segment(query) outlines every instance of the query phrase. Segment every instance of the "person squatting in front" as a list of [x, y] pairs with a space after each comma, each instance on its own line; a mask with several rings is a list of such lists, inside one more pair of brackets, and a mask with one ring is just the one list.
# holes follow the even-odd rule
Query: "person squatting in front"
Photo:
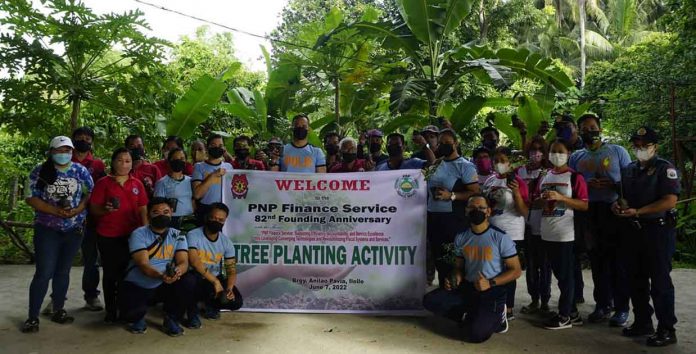
[[237, 310], [243, 306], [242, 296], [236, 286], [236, 251], [230, 238], [222, 232], [223, 227], [229, 213], [228, 207], [222, 203], [214, 203], [210, 207], [205, 219], [204, 226], [190, 231], [187, 235], [187, 239], [189, 250], [189, 260], [192, 270], [186, 276], [194, 278], [195, 294], [187, 306], [187, 320], [183, 324], [189, 328], [196, 329], [201, 327], [198, 304], [203, 301], [205, 308], [203, 316], [210, 320], [218, 320], [220, 309]]
[[485, 196], [478, 194], [469, 198], [466, 209], [471, 228], [457, 235], [454, 243], [456, 260], [453, 276], [445, 279], [445, 286], [426, 294], [423, 301], [424, 307], [437, 315], [459, 321], [463, 319], [466, 340], [476, 343], [486, 342], [494, 333], [504, 333], [508, 331], [508, 325], [506, 305], [508, 284], [521, 276], [521, 267], [514, 242], [501, 230], [491, 225], [489, 221], [491, 214], [490, 204]]
[[150, 224], [137, 229], [131, 234], [128, 244], [131, 256], [125, 278], [121, 285], [119, 296], [121, 318], [126, 321], [131, 332], [139, 335], [146, 331], [145, 317], [149, 301], [156, 299], [162, 299], [164, 303], [164, 315], [163, 328], [165, 333], [171, 336], [179, 336], [184, 332], [179, 323], [182, 319], [194, 288], [194, 278], [182, 276], [188, 271], [188, 245], [186, 239], [178, 230], [169, 227], [172, 215], [172, 209], [166, 198], [154, 197], [148, 204], [148, 216]]

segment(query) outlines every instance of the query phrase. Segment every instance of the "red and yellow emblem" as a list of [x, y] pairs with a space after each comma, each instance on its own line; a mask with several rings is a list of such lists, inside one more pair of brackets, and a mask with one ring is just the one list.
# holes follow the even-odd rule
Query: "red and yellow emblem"
[[246, 174], [234, 174], [231, 185], [231, 191], [234, 199], [245, 199], [248, 191], [248, 182]]

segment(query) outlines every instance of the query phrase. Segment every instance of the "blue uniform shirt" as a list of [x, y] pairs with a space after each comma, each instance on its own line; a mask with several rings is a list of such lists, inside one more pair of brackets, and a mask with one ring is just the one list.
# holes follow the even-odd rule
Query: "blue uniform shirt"
[[[450, 161], [444, 160], [437, 166], [435, 173], [432, 174], [428, 181], [428, 186], [431, 190], [437, 187], [441, 187], [451, 191], [454, 189], [455, 184], [459, 181], [465, 185], [478, 183], [478, 175], [474, 164], [459, 156], [458, 158]], [[432, 193], [429, 193], [427, 207], [429, 212], [452, 212], [452, 202], [448, 200], [444, 201], [434, 199]]]
[[324, 153], [322, 150], [310, 144], [308, 144], [302, 147], [295, 147], [292, 143], [288, 143], [284, 147], [283, 155], [280, 162], [280, 170], [284, 172], [315, 173], [317, 167], [326, 166], [326, 161]]
[[[601, 147], [594, 152], [586, 148], [573, 153], [569, 160], [569, 167], [584, 176], [585, 181], [589, 181], [590, 179], [608, 177], [616, 183], [621, 182], [621, 171], [632, 161], [626, 149], [618, 145], [603, 143]], [[614, 189], [599, 189], [589, 188], [589, 202], [597, 202], [612, 203], [618, 199], [618, 195]]]
[[505, 269], [504, 263], [506, 259], [516, 256], [517, 253], [514, 242], [509, 238], [505, 232], [491, 225], [487, 230], [480, 234], [476, 234], [470, 228], [456, 236], [454, 244], [455, 246], [455, 256], [465, 259], [465, 279], [470, 282], [476, 281], [479, 277], [480, 271], [486, 279], [491, 279], [501, 274]]
[[[631, 162], [622, 172], [622, 186], [624, 193], [624, 197], [631, 208], [639, 209], [660, 199], [665, 196], [670, 194], [679, 196], [681, 189], [678, 172], [670, 162], [659, 158], [656, 158], [649, 162], [645, 168], [641, 168], [639, 161]], [[665, 213], [640, 215], [641, 218], [655, 218], [664, 217]]]
[[155, 185], [154, 196], [156, 197], [173, 198], [177, 199], [176, 209], [172, 215], [176, 217], [192, 215], [193, 213], [193, 207], [192, 202], [193, 194], [191, 182], [191, 178], [188, 176], [184, 176], [182, 180], [176, 180], [167, 175], [160, 179]]
[[[178, 230], [172, 228], [168, 229], [166, 237], [160, 239], [160, 235], [154, 233], [149, 226], [142, 226], [135, 230], [131, 235], [129, 239], [129, 248], [131, 256], [138, 251], [145, 250], [148, 252], [150, 266], [164, 274], [167, 264], [172, 262], [176, 252], [183, 251], [188, 252], [188, 247], [186, 239]], [[139, 267], [135, 265], [134, 261], [130, 259], [128, 270], [125, 280], [129, 281], [141, 287], [150, 289], [158, 287], [162, 283], [162, 279], [149, 277], [142, 272]]]
[[197, 250], [199, 258], [212, 275], [217, 276], [221, 273], [221, 265], [223, 259], [231, 259], [236, 257], [236, 252], [233, 243], [229, 237], [220, 232], [216, 240], [212, 241], [205, 236], [203, 226], [190, 231], [187, 235], [189, 249], [193, 249]]
[[422, 169], [427, 165], [427, 161], [417, 158], [409, 158], [411, 159], [406, 159], [402, 161], [402, 162], [398, 168], [393, 169], [389, 167], [388, 160], [378, 164], [375, 169], [377, 171], [401, 170], [412, 169]]
[[[198, 181], [202, 182], [207, 176], [220, 168], [223, 168], [228, 171], [232, 171], [233, 169], [232, 165], [226, 162], [215, 165], [209, 163], [206, 161], [198, 163], [194, 166], [194, 171], [191, 180], [193, 182]], [[205, 194], [200, 200], [201, 204], [209, 205], [217, 202], [221, 202], [222, 196], [221, 182], [216, 184], [211, 185]]]

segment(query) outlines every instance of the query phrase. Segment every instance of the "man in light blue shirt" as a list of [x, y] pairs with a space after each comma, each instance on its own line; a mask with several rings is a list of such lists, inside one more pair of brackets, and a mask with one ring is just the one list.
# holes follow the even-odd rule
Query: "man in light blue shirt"
[[286, 144], [284, 147], [282, 156], [271, 156], [271, 170], [275, 171], [309, 173], [326, 173], [326, 160], [323, 150], [308, 143], [309, 125], [309, 118], [305, 115], [301, 114], [294, 117], [292, 121], [293, 131], [293, 139], [292, 143]]
[[389, 157], [387, 160], [377, 165], [375, 171], [382, 171], [408, 169], [422, 169], [435, 161], [435, 156], [424, 137], [420, 135], [414, 137], [414, 141], [420, 146], [422, 146], [422, 152], [428, 159], [427, 161], [417, 158], [404, 159], [404, 136], [398, 133], [392, 133], [387, 136], [387, 150]]
[[223, 137], [217, 134], [212, 134], [207, 140], [208, 159], [204, 162], [198, 163], [194, 166], [194, 171], [191, 179], [194, 193], [194, 198], [199, 201], [196, 210], [197, 226], [202, 226], [204, 217], [210, 204], [222, 201], [222, 177], [229, 171], [233, 170], [232, 165], [224, 161], [224, 156], [225, 150]]

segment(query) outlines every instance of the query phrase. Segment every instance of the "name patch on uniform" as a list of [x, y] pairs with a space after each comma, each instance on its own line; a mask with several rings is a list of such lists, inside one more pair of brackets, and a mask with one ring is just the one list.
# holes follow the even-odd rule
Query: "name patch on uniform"
[[667, 168], [667, 177], [670, 179], [677, 179], [678, 177], [677, 171], [673, 168], [669, 168], [668, 170]]

